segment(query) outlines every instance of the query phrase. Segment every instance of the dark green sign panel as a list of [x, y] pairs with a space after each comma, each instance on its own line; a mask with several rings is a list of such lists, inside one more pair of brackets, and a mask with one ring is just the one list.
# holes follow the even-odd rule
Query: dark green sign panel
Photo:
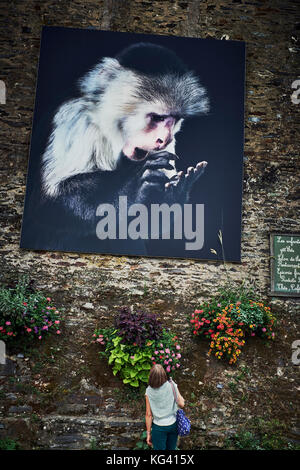
[[275, 233], [270, 235], [271, 255], [271, 294], [275, 296], [279, 296], [300, 297], [300, 234], [281, 234]]

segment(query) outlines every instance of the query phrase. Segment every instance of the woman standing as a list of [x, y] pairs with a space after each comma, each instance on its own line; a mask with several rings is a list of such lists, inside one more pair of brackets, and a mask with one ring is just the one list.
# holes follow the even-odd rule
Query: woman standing
[[150, 370], [148, 385], [145, 395], [146, 399], [146, 415], [147, 445], [153, 446], [154, 450], [175, 450], [177, 442], [178, 435], [177, 431], [176, 414], [178, 407], [184, 408], [184, 400], [178, 390], [177, 385], [173, 382], [174, 387], [177, 395], [177, 405], [175, 400], [171, 384], [168, 382], [166, 373], [162, 365], [156, 364]]

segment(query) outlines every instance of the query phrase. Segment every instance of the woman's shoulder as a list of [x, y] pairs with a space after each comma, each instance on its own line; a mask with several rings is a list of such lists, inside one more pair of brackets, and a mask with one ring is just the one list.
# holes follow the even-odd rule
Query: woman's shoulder
[[168, 381], [172, 387], [172, 383], [176, 389], [177, 387], [178, 389], [177, 383], [175, 382], [171, 379]]

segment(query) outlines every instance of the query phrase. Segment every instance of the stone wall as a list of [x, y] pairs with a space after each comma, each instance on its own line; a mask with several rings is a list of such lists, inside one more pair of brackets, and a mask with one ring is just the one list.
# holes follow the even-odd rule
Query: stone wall
[[[26, 272], [35, 282], [35, 286], [51, 295], [57, 304], [65, 307], [64, 333], [57, 344], [50, 343], [29, 360], [23, 355], [11, 357], [0, 378], [10, 377], [0, 392], [0, 436], [7, 434], [22, 439], [25, 448], [88, 448], [93, 437], [104, 447], [129, 448], [143, 429], [142, 417], [135, 407], [129, 412], [126, 396], [120, 401], [116, 392], [122, 385], [103, 364], [98, 371], [97, 351], [90, 346], [91, 334], [96, 323], [108, 325], [117, 306], [124, 304], [143, 305], [162, 314], [162, 318], [180, 332], [187, 354], [180, 379], [184, 393], [192, 390], [197, 399], [198, 422], [195, 439], [190, 445], [221, 447], [225, 421], [229, 435], [236, 423], [242, 423], [255, 414], [275, 416], [277, 411], [293, 427], [294, 410], [290, 405], [295, 392], [294, 370], [289, 361], [291, 341], [298, 339], [293, 318], [299, 304], [295, 298], [268, 298], [270, 286], [270, 260], [269, 231], [300, 231], [296, 189], [299, 179], [299, 107], [291, 102], [291, 83], [298, 78], [297, 59], [300, 20], [297, 0], [218, 1], [82, 0], [64, 1], [15, 0], [1, 3], [0, 56], [1, 60], [0, 77], [7, 86], [7, 103], [0, 106], [0, 202], [1, 206], [0, 253], [1, 260], [0, 281], [4, 283]], [[21, 227], [38, 61], [41, 29], [42, 25], [106, 29], [119, 31], [240, 40], [246, 41], [246, 90], [242, 241], [242, 264], [224, 264], [217, 262], [24, 251], [18, 248]], [[208, 366], [205, 351], [190, 341], [186, 318], [191, 308], [217, 291], [228, 279], [237, 284], [245, 280], [254, 282], [261, 294], [287, 320], [281, 326], [281, 339], [272, 354], [263, 353], [254, 346], [245, 353], [245, 362], [253, 367], [251, 378], [247, 374], [233, 382], [235, 372]], [[241, 399], [231, 396], [231, 388], [226, 386], [226, 380], [241, 388]], [[281, 381], [277, 391], [273, 384], [275, 379]], [[99, 425], [104, 429], [99, 440]], [[291, 401], [285, 405], [282, 396]], [[249, 406], [244, 400], [249, 393]], [[264, 381], [260, 372], [265, 370]]]

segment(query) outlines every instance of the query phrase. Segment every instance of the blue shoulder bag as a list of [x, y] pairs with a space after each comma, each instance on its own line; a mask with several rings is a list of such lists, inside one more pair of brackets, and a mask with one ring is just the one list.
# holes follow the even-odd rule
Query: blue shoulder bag
[[[182, 409], [178, 409], [176, 414], [177, 430], [179, 436], [185, 436], [189, 434], [190, 432], [191, 425], [190, 421], [186, 416], [183, 410]], [[170, 383], [172, 387], [173, 392], [175, 401], [178, 404], [176, 391], [172, 381], [172, 379], [170, 379]]]

